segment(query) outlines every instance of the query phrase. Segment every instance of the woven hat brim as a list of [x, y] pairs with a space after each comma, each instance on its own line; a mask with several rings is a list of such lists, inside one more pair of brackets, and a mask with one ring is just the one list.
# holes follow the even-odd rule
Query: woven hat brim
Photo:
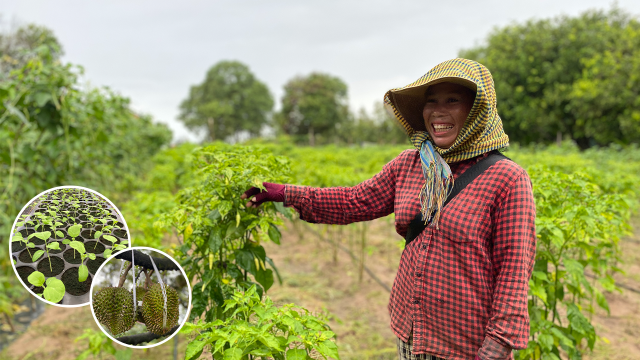
[[477, 93], [477, 85], [472, 81], [457, 77], [442, 77], [419, 85], [397, 89], [390, 90], [391, 95], [395, 106], [407, 123], [411, 126], [414, 131], [427, 131], [422, 114], [426, 101], [425, 95], [428, 87], [437, 84], [446, 82], [458, 84], [466, 87]]

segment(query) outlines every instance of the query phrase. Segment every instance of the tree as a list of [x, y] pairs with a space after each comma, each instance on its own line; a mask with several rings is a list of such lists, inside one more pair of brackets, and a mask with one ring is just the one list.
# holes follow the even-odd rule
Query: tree
[[594, 10], [588, 11], [575, 18], [565, 16], [510, 25], [493, 31], [483, 46], [461, 51], [460, 56], [476, 60], [488, 67], [493, 74], [498, 100], [498, 109], [503, 119], [505, 130], [513, 141], [524, 143], [539, 142], [551, 142], [567, 136], [574, 140], [582, 148], [597, 145], [604, 145], [614, 142], [623, 144], [640, 141], [640, 113], [637, 109], [640, 104], [640, 21], [614, 6], [610, 11]]
[[252, 74], [247, 66], [237, 61], [221, 61], [208, 70], [205, 80], [202, 83], [191, 87], [188, 98], [181, 103], [179, 119], [190, 129], [195, 130], [205, 129], [208, 133], [209, 140], [213, 141], [237, 134], [242, 131], [246, 131], [252, 136], [258, 136], [262, 127], [267, 121], [274, 104], [273, 99], [266, 85], [260, 81]]
[[311, 146], [315, 145], [317, 135], [330, 136], [335, 135], [336, 126], [346, 121], [349, 116], [347, 101], [347, 85], [340, 79], [327, 74], [317, 73], [312, 73], [307, 76], [297, 76], [290, 80], [284, 87], [285, 93], [282, 99], [282, 109], [277, 121], [281, 131], [289, 135], [308, 135], [308, 141]]
[[9, 73], [12, 70], [21, 68], [28, 60], [34, 57], [46, 58], [42, 55], [46, 52], [51, 61], [57, 61], [63, 54], [62, 46], [51, 30], [45, 27], [32, 24], [19, 27], [17, 30], [0, 34], [0, 77], [6, 77]]
[[368, 142], [368, 143], [387, 144], [396, 144], [409, 143], [409, 138], [404, 130], [395, 118], [384, 107], [383, 102], [377, 102], [371, 115], [365, 109], [361, 109], [355, 118], [350, 121], [340, 124], [338, 134], [337, 134], [340, 139], [349, 144]]

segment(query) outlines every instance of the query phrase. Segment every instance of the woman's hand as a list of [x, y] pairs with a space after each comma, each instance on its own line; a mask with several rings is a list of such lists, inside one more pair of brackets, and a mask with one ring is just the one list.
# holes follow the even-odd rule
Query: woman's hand
[[261, 204], [266, 201], [279, 202], [284, 202], [285, 198], [285, 185], [265, 182], [262, 183], [266, 190], [266, 191], [262, 193], [260, 188], [253, 187], [246, 191], [241, 197], [241, 199], [245, 199], [249, 198], [251, 200], [245, 205], [249, 208], [257, 208]]

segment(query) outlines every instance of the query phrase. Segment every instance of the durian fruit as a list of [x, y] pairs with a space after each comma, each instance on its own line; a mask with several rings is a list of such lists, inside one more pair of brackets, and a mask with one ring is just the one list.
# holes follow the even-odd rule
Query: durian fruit
[[166, 323], [164, 320], [164, 301], [161, 284], [155, 283], [148, 288], [144, 297], [142, 309], [143, 318], [148, 330], [158, 335], [163, 335], [176, 325], [177, 325], [179, 316], [179, 301], [177, 291], [171, 287], [165, 284], [164, 286], [166, 293], [167, 300], [166, 315]]
[[92, 304], [94, 312], [98, 321], [103, 325], [115, 336], [125, 332], [132, 328], [135, 323], [135, 317], [133, 311], [133, 294], [126, 289], [121, 287], [107, 287], [100, 290], [94, 294]]

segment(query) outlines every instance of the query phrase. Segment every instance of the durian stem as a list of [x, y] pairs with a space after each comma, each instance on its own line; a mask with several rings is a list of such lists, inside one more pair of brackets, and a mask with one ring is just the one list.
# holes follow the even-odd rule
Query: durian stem
[[119, 282], [118, 287], [122, 287], [123, 286], [126, 279], [126, 277], [128, 273], [131, 268], [131, 262], [128, 262], [123, 274], [121, 276]]

